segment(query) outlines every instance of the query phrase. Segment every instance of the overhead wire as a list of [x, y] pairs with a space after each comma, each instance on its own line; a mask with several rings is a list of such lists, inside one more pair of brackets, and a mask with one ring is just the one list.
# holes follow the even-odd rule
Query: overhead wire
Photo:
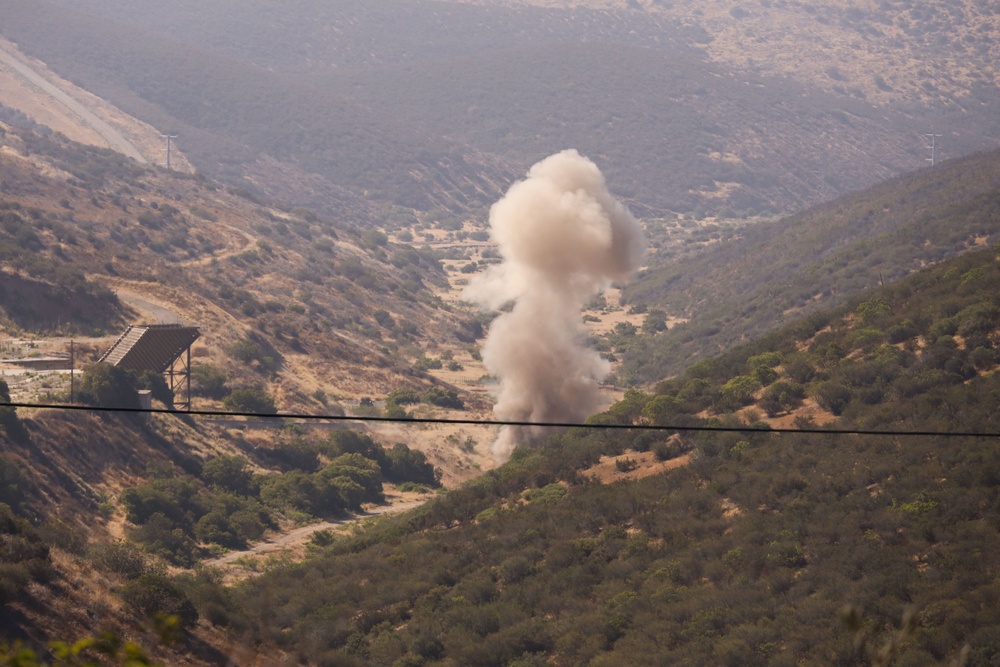
[[458, 425], [596, 429], [611, 430], [633, 430], [682, 432], [759, 433], [842, 435], [867, 436], [1000, 438], [1000, 432], [952, 431], [875, 429], [794, 428], [746, 426], [593, 423], [589, 422], [546, 422], [465, 418], [359, 416], [281, 412], [267, 413], [221, 410], [177, 410], [162, 408], [105, 407], [69, 404], [52, 404], [8, 402], [0, 403], [0, 407], [98, 412], [110, 412], [188, 416], [285, 420]]

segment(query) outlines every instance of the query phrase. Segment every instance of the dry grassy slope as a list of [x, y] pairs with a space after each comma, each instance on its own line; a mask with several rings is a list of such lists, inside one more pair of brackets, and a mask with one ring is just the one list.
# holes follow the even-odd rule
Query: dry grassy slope
[[[705, 51], [715, 61], [768, 74], [791, 76], [833, 91], [853, 91], [873, 102], [963, 100], [976, 85], [1000, 86], [1000, 16], [992, 3], [963, 0], [941, 3], [921, 3], [910, 0], [873, 0], [797, 2], [793, 0], [763, 0], [754, 4], [730, 0], [707, 0], [694, 7], [689, 3], [655, 0], [527, 0], [531, 4], [548, 7], [583, 7], [640, 11], [661, 14], [704, 29], [711, 38]], [[521, 4], [506, 0], [470, 0], [479, 4]]]
[[[469, 409], [459, 413], [421, 405], [420, 416], [488, 416], [491, 402], [482, 387], [443, 370], [440, 380], [412, 369], [419, 355], [438, 356], [446, 348], [471, 365], [470, 342], [457, 341], [455, 334], [472, 314], [459, 304], [443, 304], [431, 292], [447, 279], [427, 253], [394, 243], [373, 244], [352, 227], [352, 219], [322, 220], [305, 211], [286, 212], [251, 200], [193, 177], [156, 169], [118, 168], [107, 152], [94, 152], [58, 138], [54, 143], [0, 126], [0, 200], [38, 209], [56, 226], [37, 229], [47, 259], [81, 268], [96, 283], [164, 306], [183, 322], [200, 327], [202, 336], [192, 350], [194, 364], [210, 363], [226, 373], [229, 387], [263, 387], [273, 394], [281, 411], [321, 414], [340, 404], [350, 412], [364, 395], [378, 400], [397, 387], [423, 390], [432, 385], [457, 386]], [[401, 442], [425, 452], [433, 465], [442, 468], [446, 485], [459, 483], [494, 465], [487, 451], [493, 434], [485, 430], [393, 426], [374, 433], [387, 446]], [[274, 372], [238, 361], [226, 349], [247, 336], [262, 342], [263, 353], [279, 360]], [[22, 385], [9, 377], [17, 400], [39, 400], [68, 389], [65, 376]], [[23, 331], [0, 316], [0, 337], [59, 339], [59, 317], [55, 313], [47, 331]], [[76, 332], [78, 359], [85, 364], [107, 348], [107, 337], [88, 339]], [[384, 327], [373, 315], [382, 308], [392, 316], [396, 326]], [[221, 402], [195, 396], [196, 409], [221, 408]], [[66, 338], [43, 345], [47, 354], [68, 349]], [[266, 446], [274, 431], [262, 431], [253, 443]], [[149, 321], [141, 311], [129, 321]], [[471, 435], [476, 446], [461, 447]], [[81, 153], [90, 156], [90, 162], [79, 162]]]
[[[322, 221], [305, 212], [295, 216], [249, 200], [193, 178], [156, 169], [111, 172], [98, 176], [73, 162], [80, 148], [65, 142], [53, 146], [9, 132], [0, 141], [0, 161], [4, 174], [2, 199], [38, 209], [76, 231], [72, 239], [59, 239], [51, 232], [40, 232], [53, 259], [82, 268], [95, 281], [155, 300], [175, 311], [182, 321], [202, 327], [203, 335], [194, 352], [199, 360], [222, 364], [237, 383], [264, 384], [282, 388], [284, 410], [317, 409], [316, 401], [307, 397], [320, 388], [332, 399], [353, 400], [365, 395], [379, 397], [398, 386], [426, 386], [428, 381], [412, 375], [410, 361], [400, 348], [419, 348], [422, 340], [448, 341], [465, 314], [438, 306], [427, 288], [445, 277], [427, 255], [409, 252], [405, 246], [373, 245], [354, 230], [350, 220]], [[276, 376], [251, 371], [227, 358], [222, 349], [252, 332], [266, 339], [284, 361]], [[371, 315], [380, 308], [389, 312], [399, 324], [411, 325], [410, 335], [378, 324]]]
[[[30, 443], [19, 443], [2, 438], [4, 456], [13, 460], [27, 473], [27, 502], [52, 525], [60, 538], [51, 553], [55, 576], [44, 585], [32, 585], [25, 596], [4, 610], [2, 633], [7, 637], [19, 637], [31, 646], [42, 647], [54, 639], [76, 639], [105, 629], [153, 648], [158, 642], [146, 626], [113, 592], [119, 584], [80, 555], [79, 549], [68, 546], [83, 539], [94, 543], [122, 538], [123, 515], [114, 501], [122, 490], [146, 477], [148, 466], [188, 468], [195, 459], [233, 450], [225, 441], [224, 434], [202, 427], [195, 428], [175, 418], [156, 414], [148, 425], [134, 419], [71, 412], [21, 410], [21, 415], [31, 435]], [[187, 647], [179, 647], [195, 665], [213, 664], [212, 653], [197, 631]], [[181, 654], [162, 649], [158, 659], [175, 665]]]
[[[304, 210], [293, 214], [255, 202], [196, 178], [152, 168], [125, 167], [109, 152], [82, 148], [63, 138], [42, 139], [0, 124], [0, 201], [40, 211], [35, 229], [42, 245], [39, 257], [83, 269], [91, 280], [160, 305], [204, 332], [193, 351], [195, 363], [211, 362], [226, 371], [231, 385], [263, 386], [276, 395], [281, 410], [318, 413], [327, 408], [314, 396], [317, 389], [347, 405], [364, 394], [377, 398], [400, 386], [423, 388], [441, 381], [411, 371], [412, 359], [432, 342], [437, 350], [468, 348], [453, 337], [467, 313], [439, 304], [428, 288], [445, 277], [425, 256], [394, 244], [381, 245], [353, 230], [350, 220], [320, 220]], [[126, 419], [81, 413], [19, 410], [32, 436], [29, 444], [2, 441], [2, 448], [29, 476], [29, 501], [42, 515], [66, 522], [70, 531], [97, 542], [122, 537], [124, 520], [116, 501], [122, 490], [147, 478], [149, 465], [194, 470], [198, 461], [219, 454], [251, 454], [257, 448], [271, 446], [279, 436], [274, 429], [240, 431], [210, 422], [155, 415], [148, 426]], [[2, 631], [42, 647], [52, 637], [75, 637], [107, 628], [148, 645], [155, 644], [112, 592], [116, 584], [69, 550], [54, 550], [55, 581], [36, 587], [8, 613]], [[487, 454], [490, 432], [400, 425], [375, 436], [387, 446], [401, 441], [425, 452], [450, 487], [494, 464]], [[265, 341], [282, 360], [275, 373], [260, 372], [237, 362], [224, 349], [248, 334]], [[237, 655], [226, 639], [201, 626], [184, 650], [184, 664], [218, 664], [222, 657], [209, 646], [221, 646], [226, 655]], [[48, 331], [26, 331], [0, 317], [0, 334], [7, 342], [14, 336], [30, 338], [56, 351], [67, 344], [56, 317]], [[82, 359], [93, 359], [107, 340], [77, 338]], [[389, 329], [372, 318], [377, 309], [389, 311], [399, 326]], [[460, 414], [486, 414], [484, 398], [466, 399], [481, 411]], [[421, 415], [442, 415], [440, 410], [421, 405]], [[181, 656], [166, 654], [164, 664], [179, 664]], [[212, 402], [197, 398], [196, 407], [212, 407]], [[459, 447], [472, 434], [475, 445]]]
[[[36, 122], [63, 134], [74, 141], [99, 147], [108, 147], [109, 141], [85, 118], [9, 63], [0, 60], [0, 103], [21, 112]], [[5, 39], [0, 39], [0, 48], [6, 55], [33, 71], [36, 77], [59, 89], [73, 101], [113, 128], [148, 161], [155, 164], [164, 163], [166, 148], [161, 133], [151, 126], [127, 114], [105, 100], [56, 75], [42, 62], [26, 56], [18, 50], [16, 45]], [[171, 152], [171, 167], [190, 174], [195, 170], [180, 150], [174, 145]]]

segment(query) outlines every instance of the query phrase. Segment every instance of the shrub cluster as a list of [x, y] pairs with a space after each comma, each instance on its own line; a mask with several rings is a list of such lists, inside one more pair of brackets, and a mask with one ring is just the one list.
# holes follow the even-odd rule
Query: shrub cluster
[[438, 486], [438, 474], [422, 454], [399, 443], [387, 450], [367, 436], [340, 430], [321, 442], [312, 442], [299, 438], [280, 444], [269, 452], [271, 462], [283, 468], [283, 473], [253, 474], [244, 458], [233, 456], [220, 456], [208, 460], [202, 465], [200, 477], [167, 475], [160, 476], [143, 485], [126, 489], [120, 497], [128, 521], [135, 525], [130, 536], [149, 551], [187, 568], [205, 554], [208, 544], [231, 549], [241, 549], [262, 537], [266, 530], [275, 528], [276, 513], [294, 511], [315, 517], [333, 516], [360, 510], [363, 503], [383, 502], [383, 480]]

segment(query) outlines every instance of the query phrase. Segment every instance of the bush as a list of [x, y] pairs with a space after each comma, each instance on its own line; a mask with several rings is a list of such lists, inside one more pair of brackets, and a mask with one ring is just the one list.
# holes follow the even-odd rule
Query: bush
[[389, 329], [394, 329], [396, 324], [394, 319], [390, 313], [382, 308], [374, 312], [373, 316], [377, 323], [384, 328]]
[[167, 576], [154, 573], [146, 573], [122, 587], [120, 594], [124, 601], [150, 617], [160, 614], [177, 616], [182, 627], [189, 627], [198, 620], [198, 612], [179, 586]]
[[722, 386], [719, 392], [719, 397], [716, 403], [716, 408], [720, 411], [732, 411], [753, 402], [754, 392], [761, 386], [756, 378], [746, 375], [734, 377]]
[[146, 557], [140, 550], [130, 543], [120, 541], [116, 542], [95, 545], [89, 549], [88, 554], [90, 559], [96, 566], [117, 576], [124, 580], [128, 581], [136, 579], [148, 571], [149, 565]]
[[233, 358], [263, 373], [274, 373], [281, 367], [281, 357], [270, 344], [259, 335], [252, 335], [239, 340], [225, 348], [226, 352]]
[[98, 407], [127, 408], [136, 409], [140, 407], [138, 399], [136, 382], [133, 376], [124, 369], [105, 363], [97, 363], [86, 368], [80, 380], [77, 395], [80, 401], [86, 404]]
[[765, 390], [759, 403], [760, 408], [764, 410], [770, 418], [782, 412], [788, 412], [801, 405], [804, 394], [804, 390], [801, 385], [780, 381], [771, 385]]
[[220, 511], [213, 510], [200, 518], [194, 525], [194, 535], [200, 542], [217, 544], [221, 546], [233, 549], [240, 549], [246, 546], [245, 541], [237, 534], [226, 515]]
[[26, 520], [15, 515], [12, 509], [4, 504], [0, 504], [0, 578], [0, 604], [5, 604], [18, 598], [22, 590], [33, 580], [45, 581], [51, 576], [51, 566], [48, 545], [44, 543], [38, 533]]
[[225, 374], [220, 370], [208, 364], [199, 364], [192, 367], [191, 371], [192, 389], [193, 394], [210, 398], [221, 399], [227, 394], [227, 389], [225, 385], [227, 379]]
[[277, 408], [273, 399], [267, 392], [261, 389], [235, 389], [222, 401], [226, 411], [247, 413], [257, 415], [273, 415], [277, 413]]
[[403, 388], [405, 389], [396, 389], [389, 393], [386, 400], [387, 405], [390, 404], [400, 405], [421, 403], [420, 395], [415, 390]]
[[646, 403], [642, 410], [642, 414], [649, 423], [663, 425], [670, 424], [673, 419], [683, 412], [684, 406], [680, 400], [671, 396], [661, 395], [655, 397]]
[[850, 401], [852, 397], [852, 392], [846, 386], [834, 381], [825, 381], [817, 386], [814, 392], [814, 396], [820, 406], [829, 411], [836, 416], [841, 415], [844, 409]]
[[219, 456], [204, 462], [202, 469], [202, 478], [206, 483], [242, 496], [256, 495], [256, 486], [254, 482], [252, 473], [248, 470], [246, 460], [237, 456]]
[[152, 553], [162, 556], [174, 564], [183, 567], [192, 567], [195, 561], [196, 546], [182, 528], [161, 513], [155, 513], [142, 525], [130, 533], [134, 539], [144, 545]]
[[431, 387], [422, 395], [422, 400], [427, 403], [441, 407], [450, 408], [460, 410], [464, 410], [464, 403], [458, 396], [454, 390], [448, 390], [437, 387]]
[[[7, 435], [16, 441], [21, 442], [27, 441], [29, 437], [28, 432], [18, 417], [14, 407], [0, 407], [0, 423]], [[0, 379], [0, 402], [5, 403], [10, 403], [11, 399], [8, 385], [4, 380]], [[3, 499], [2, 489], [0, 489], [0, 502], [10, 502]], [[2, 474], [0, 474], [0, 485], [4, 480]]]
[[24, 490], [26, 483], [23, 473], [16, 463], [4, 457], [0, 457], [0, 505], [6, 505], [15, 509], [19, 508], [24, 499]]
[[439, 370], [443, 368], [442, 360], [438, 359], [434, 359], [422, 356], [414, 362], [414, 368], [421, 371], [434, 370]]

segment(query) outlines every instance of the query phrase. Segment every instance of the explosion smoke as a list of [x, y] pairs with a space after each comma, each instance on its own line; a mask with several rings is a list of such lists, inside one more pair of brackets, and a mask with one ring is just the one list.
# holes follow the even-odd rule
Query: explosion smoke
[[[498, 418], [513, 421], [566, 422], [586, 418], [600, 403], [598, 383], [609, 372], [609, 364], [587, 345], [581, 322], [581, 309], [590, 297], [636, 270], [644, 249], [640, 227], [628, 210], [610, 195], [597, 165], [574, 150], [567, 150], [540, 161], [531, 168], [526, 179], [515, 183], [490, 210], [491, 237], [498, 243], [503, 262], [489, 270], [466, 289], [464, 299], [493, 310], [513, 302], [513, 309], [498, 316], [491, 324], [482, 355], [487, 369], [501, 380], [494, 412]], [[506, 459], [517, 445], [536, 442], [546, 434], [543, 427], [503, 427], [492, 449], [497, 458]]]

